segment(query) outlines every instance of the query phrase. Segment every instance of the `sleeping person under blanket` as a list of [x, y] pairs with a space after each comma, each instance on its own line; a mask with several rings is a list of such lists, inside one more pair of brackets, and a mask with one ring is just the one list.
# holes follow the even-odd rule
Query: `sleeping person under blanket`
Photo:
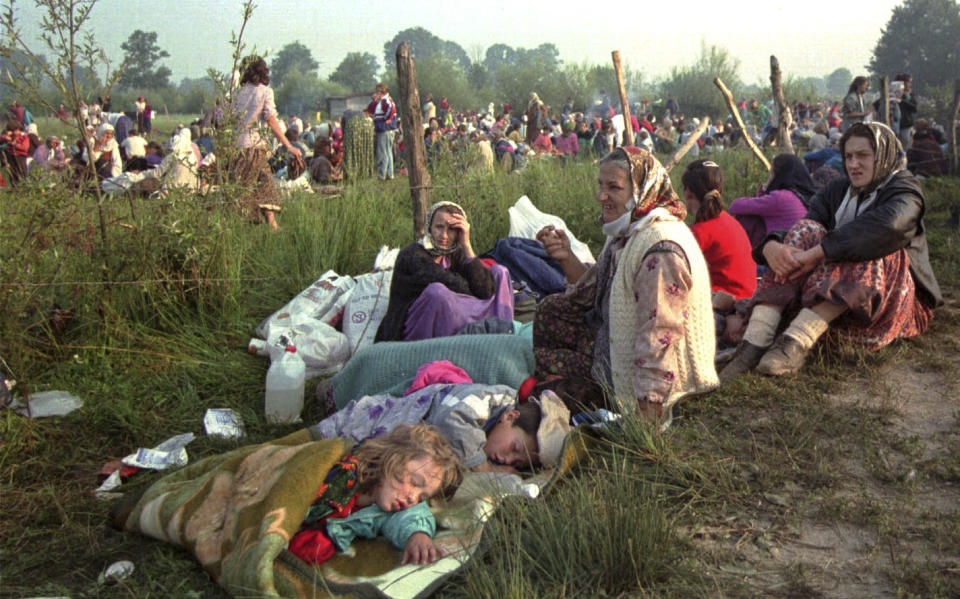
[[364, 396], [350, 402], [342, 409], [310, 428], [312, 436], [322, 438], [345, 437], [359, 441], [386, 433], [403, 423], [430, 423], [448, 440], [464, 467], [476, 471], [514, 472], [536, 466], [553, 467], [558, 461], [566, 434], [570, 431], [570, 412], [559, 398], [551, 392], [545, 392], [538, 400], [532, 399], [524, 403], [517, 403], [515, 390], [508, 386], [467, 383], [454, 385], [437, 383], [422, 388], [401, 398], [385, 395]]
[[299, 530], [290, 540], [287, 549], [306, 563], [319, 564], [333, 557], [337, 551], [345, 551], [356, 537], [371, 538], [382, 535], [403, 552], [401, 564], [429, 564], [442, 557], [443, 553], [433, 542], [437, 523], [426, 501], [443, 491], [459, 485], [462, 480], [462, 469], [448, 442], [433, 427], [425, 425], [401, 425], [386, 435], [365, 441], [330, 470], [309, 509]]

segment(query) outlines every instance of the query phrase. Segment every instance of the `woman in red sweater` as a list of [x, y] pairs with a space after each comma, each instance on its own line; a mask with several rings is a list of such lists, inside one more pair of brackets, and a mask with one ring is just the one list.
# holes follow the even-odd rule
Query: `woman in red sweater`
[[724, 292], [737, 299], [750, 298], [757, 286], [756, 264], [751, 255], [751, 244], [742, 226], [725, 210], [722, 195], [724, 183], [722, 171], [715, 162], [704, 160], [698, 160], [689, 164], [682, 178], [684, 197], [689, 213], [696, 215], [691, 229], [707, 261], [713, 293]]

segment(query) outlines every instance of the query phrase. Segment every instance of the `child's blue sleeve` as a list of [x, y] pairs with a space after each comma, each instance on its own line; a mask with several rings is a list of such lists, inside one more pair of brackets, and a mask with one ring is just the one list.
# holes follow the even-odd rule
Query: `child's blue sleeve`
[[417, 532], [422, 532], [433, 538], [436, 531], [436, 520], [425, 500], [404, 510], [391, 514], [383, 524], [382, 533], [397, 549], [403, 549], [411, 535]]
[[385, 512], [375, 504], [357, 511], [346, 518], [329, 519], [326, 524], [328, 535], [339, 551], [345, 551], [356, 537], [375, 538], [380, 533], [396, 547], [402, 549], [411, 535], [416, 532], [424, 532], [432, 538], [436, 530], [436, 521], [426, 502], [422, 502], [398, 512]]

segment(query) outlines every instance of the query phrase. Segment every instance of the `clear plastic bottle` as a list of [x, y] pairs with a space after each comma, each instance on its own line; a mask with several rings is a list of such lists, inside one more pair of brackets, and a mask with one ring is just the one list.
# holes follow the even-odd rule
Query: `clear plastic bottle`
[[272, 361], [266, 375], [265, 410], [267, 421], [273, 423], [295, 423], [300, 421], [300, 414], [303, 407], [305, 375], [305, 364], [298, 354], [295, 346], [289, 344], [283, 353]]

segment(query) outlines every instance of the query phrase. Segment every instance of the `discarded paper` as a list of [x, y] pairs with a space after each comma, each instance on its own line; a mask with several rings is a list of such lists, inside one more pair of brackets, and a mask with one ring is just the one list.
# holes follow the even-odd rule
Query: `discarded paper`
[[205, 431], [207, 435], [221, 438], [232, 439], [241, 438], [244, 434], [244, 424], [240, 416], [236, 412], [231, 409], [225, 408], [214, 408], [206, 410], [203, 421]]
[[12, 405], [13, 409], [19, 414], [33, 418], [53, 416], [63, 416], [81, 407], [83, 403], [81, 399], [65, 391], [47, 391], [30, 394], [29, 411], [24, 401], [20, 400]]
[[141, 468], [161, 470], [171, 467], [183, 466], [187, 464], [188, 458], [185, 446], [194, 440], [194, 433], [186, 433], [169, 438], [152, 449], [139, 448], [136, 452], [127, 456], [122, 460], [124, 464]]

